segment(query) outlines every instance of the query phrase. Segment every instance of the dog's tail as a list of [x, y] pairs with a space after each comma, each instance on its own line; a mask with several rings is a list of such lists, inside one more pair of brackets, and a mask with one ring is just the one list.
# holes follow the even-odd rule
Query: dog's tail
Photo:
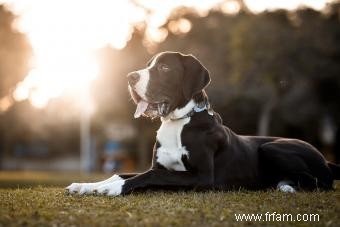
[[340, 180], [340, 165], [337, 165], [333, 163], [329, 162], [327, 162], [328, 165], [332, 173], [335, 180]]

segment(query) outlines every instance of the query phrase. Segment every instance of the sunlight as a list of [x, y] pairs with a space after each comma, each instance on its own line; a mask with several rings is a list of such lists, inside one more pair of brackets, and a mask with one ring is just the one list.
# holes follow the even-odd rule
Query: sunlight
[[51, 99], [59, 97], [63, 95], [70, 95], [74, 97], [83, 96], [83, 89], [89, 89], [90, 84], [97, 76], [99, 71], [97, 63], [94, 55], [94, 51], [108, 44], [115, 48], [119, 49], [124, 47], [130, 38], [132, 31], [132, 25], [143, 20], [145, 16], [144, 11], [136, 7], [129, 1], [122, 0], [112, 1], [45, 1], [34, 0], [32, 1], [22, 1], [6, 1], [16, 14], [20, 15], [19, 19], [16, 23], [17, 28], [22, 32], [26, 33], [34, 51], [34, 57], [32, 63], [32, 69], [23, 81], [18, 84], [13, 96], [18, 101], [29, 99], [33, 106], [40, 108], [45, 107]]
[[235, 14], [239, 12], [241, 7], [240, 8], [240, 4], [236, 1], [229, 1], [225, 2], [225, 3], [221, 5], [221, 8], [222, 12], [229, 14]]
[[190, 31], [192, 26], [190, 21], [186, 19], [182, 18], [180, 19], [175, 21], [171, 21], [168, 26], [169, 30], [173, 33], [177, 35], [185, 34], [186, 33]]
[[13, 101], [10, 96], [5, 96], [5, 97], [0, 99], [0, 112], [3, 112], [7, 110], [13, 103]]
[[[36, 107], [40, 108], [45, 106], [50, 99], [59, 97], [64, 94], [76, 96], [82, 92], [82, 89], [87, 88], [89, 83], [94, 80], [98, 73], [98, 67], [96, 63], [93, 59], [87, 58], [86, 53], [82, 56], [64, 56], [62, 55], [48, 56], [44, 59], [38, 60], [40, 65], [32, 70], [23, 81], [19, 83], [14, 93], [14, 98], [19, 101], [29, 98], [32, 104]], [[53, 53], [56, 54], [57, 50]]]

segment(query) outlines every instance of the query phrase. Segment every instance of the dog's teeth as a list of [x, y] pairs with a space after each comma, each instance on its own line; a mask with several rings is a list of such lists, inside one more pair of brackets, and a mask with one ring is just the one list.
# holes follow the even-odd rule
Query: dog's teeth
[[148, 103], [143, 100], [142, 100], [138, 102], [135, 114], [134, 115], [135, 118], [139, 118], [147, 109], [148, 107]]
[[163, 102], [164, 103], [160, 103], [156, 106], [158, 107], [158, 111], [159, 115], [163, 116], [166, 115], [168, 107], [167, 103]]
[[162, 114], [162, 108], [163, 110], [162, 105], [161, 103], [157, 105], [158, 112], [161, 116]]

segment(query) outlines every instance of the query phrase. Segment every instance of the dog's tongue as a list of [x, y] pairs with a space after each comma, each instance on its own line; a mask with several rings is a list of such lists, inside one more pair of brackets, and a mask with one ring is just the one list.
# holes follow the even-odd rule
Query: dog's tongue
[[148, 105], [148, 103], [143, 100], [140, 100], [137, 105], [136, 112], [135, 110], [134, 116], [135, 118], [139, 118], [147, 109]]

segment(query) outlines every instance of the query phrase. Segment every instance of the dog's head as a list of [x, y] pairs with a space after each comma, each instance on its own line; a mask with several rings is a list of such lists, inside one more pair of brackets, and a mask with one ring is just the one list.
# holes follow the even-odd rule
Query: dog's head
[[133, 100], [137, 105], [136, 111], [134, 115], [136, 119], [142, 115], [153, 118], [156, 117], [164, 117], [168, 115], [173, 111], [184, 106], [193, 99], [193, 97], [199, 93], [202, 93], [203, 89], [209, 84], [210, 78], [208, 70], [200, 63], [198, 59], [191, 55], [186, 55], [176, 52], [163, 52], [153, 56], [148, 63], [146, 68], [128, 74], [128, 78], [129, 90]]

